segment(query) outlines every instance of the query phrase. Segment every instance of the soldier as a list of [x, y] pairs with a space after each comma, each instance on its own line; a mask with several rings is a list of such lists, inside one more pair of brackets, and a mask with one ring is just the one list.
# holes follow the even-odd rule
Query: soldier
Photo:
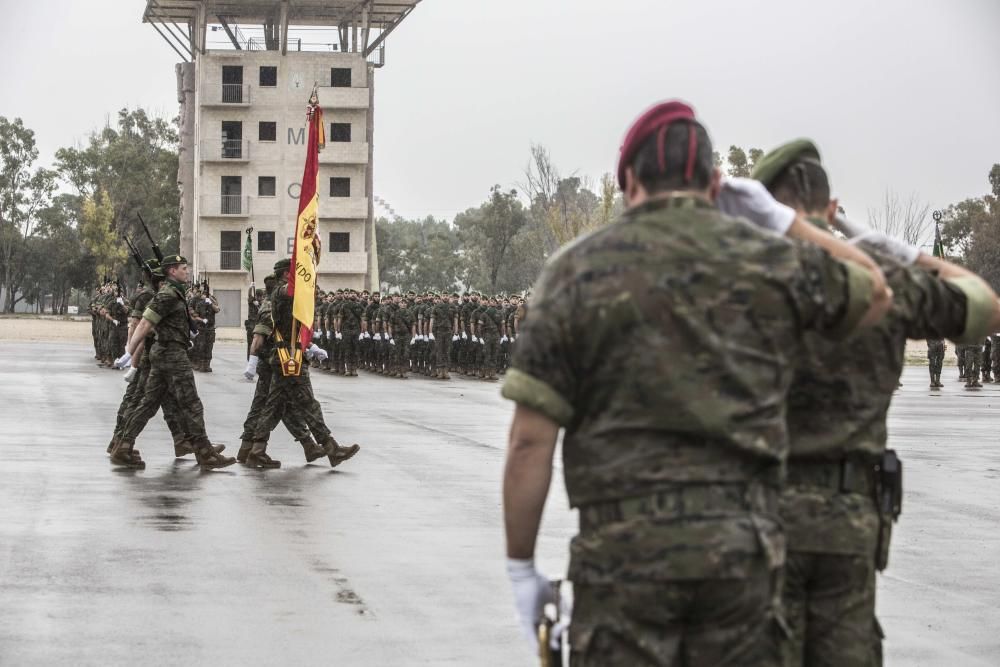
[[107, 320], [109, 324], [108, 331], [108, 353], [112, 360], [119, 357], [124, 351], [127, 340], [129, 327], [129, 309], [126, 305], [121, 284], [117, 283], [114, 288], [116, 292], [112, 295], [107, 307]]
[[991, 362], [992, 374], [996, 381], [1000, 382], [1000, 335], [995, 333], [990, 335], [991, 343]]
[[220, 308], [217, 298], [211, 294], [208, 285], [204, 283], [202, 289], [196, 292], [196, 296], [193, 305], [193, 310], [200, 326], [197, 346], [199, 351], [194, 369], [203, 372], [212, 372], [211, 363], [213, 355], [216, 332], [216, 314], [220, 312]]
[[[240, 437], [241, 446], [236, 459], [241, 463], [247, 463], [253, 447], [253, 439], [257, 431], [257, 424], [262, 415], [269, 395], [272, 382], [277, 371], [270, 362], [274, 350], [273, 323], [270, 300], [265, 297], [262, 301], [253, 331], [254, 335], [252, 346], [253, 355], [249, 360], [243, 375], [250, 381], [257, 375], [255, 391]], [[327, 455], [325, 449], [315, 442], [306, 423], [297, 410], [288, 410], [286, 405], [279, 408], [280, 420], [295, 439], [302, 445], [308, 464]], [[249, 464], [256, 467], [274, 467], [274, 461], [268, 457], [255, 457]], [[276, 286], [276, 277], [272, 274], [265, 278], [265, 288], [269, 294]], [[263, 366], [258, 365], [263, 360]]]
[[496, 296], [489, 298], [485, 307], [478, 312], [478, 335], [483, 351], [482, 363], [479, 377], [486, 380], [493, 381], [497, 380], [498, 347], [501, 335], [502, 320], [498, 308], [498, 301]]
[[943, 386], [940, 381], [944, 357], [946, 350], [946, 345], [943, 339], [934, 338], [927, 341], [929, 370], [931, 380], [930, 384], [930, 388], [940, 388]]
[[[274, 266], [276, 285], [269, 296], [275, 344], [275, 352], [271, 354], [272, 378], [263, 410], [254, 427], [255, 431], [247, 457], [246, 464], [261, 468], [280, 468], [280, 462], [267, 455], [266, 450], [270, 434], [285, 414], [290, 412], [294, 418], [302, 419], [329, 460], [331, 467], [335, 467], [354, 456], [361, 448], [356, 444], [346, 447], [339, 446], [324, 421], [321, 407], [313, 394], [307, 363], [302, 363], [299, 375], [285, 375], [282, 371], [277, 348], [288, 346], [293, 339], [292, 297], [288, 293], [288, 274], [291, 260], [281, 259]], [[314, 344], [306, 355], [322, 354], [322, 350]], [[307, 451], [307, 461], [311, 453]]]
[[992, 346], [992, 342], [990, 337], [986, 337], [982, 349], [981, 366], [982, 382], [992, 382], [993, 380], [990, 375], [991, 368]]
[[378, 319], [378, 313], [381, 307], [381, 294], [377, 291], [372, 293], [370, 301], [365, 310], [365, 325], [364, 364], [367, 370], [372, 371], [377, 371], [377, 360], [375, 340], [374, 336], [378, 335], [378, 339], [381, 339], [380, 323]]
[[966, 347], [965, 345], [956, 345], [955, 349], [959, 374], [959, 380], [965, 380], [966, 378], [965, 359], [966, 355], [965, 351]]
[[579, 509], [580, 531], [571, 546], [569, 576], [575, 588], [570, 642], [573, 665], [775, 665], [770, 638], [776, 630], [774, 599], [784, 548], [775, 511], [787, 442], [782, 407], [792, 379], [792, 364], [810, 330], [841, 338], [878, 320], [890, 304], [882, 275], [859, 251], [816, 230], [771, 201], [760, 222], [780, 233], [817, 242], [836, 256], [855, 258], [861, 263], [837, 261], [819, 247], [794, 243], [720, 213], [711, 203], [720, 186], [708, 136], [687, 106], [673, 101], [648, 110], [629, 131], [620, 155], [619, 179], [627, 209], [621, 219], [564, 247], [548, 261], [536, 287], [531, 317], [522, 324], [513, 365], [506, 377], [502, 394], [517, 403], [510, 434], [503, 491], [509, 575], [522, 624], [528, 637], [551, 590], [531, 560], [552, 470], [552, 458], [560, 428], [564, 428], [563, 468], [570, 505]]
[[971, 343], [963, 347], [965, 377], [966, 381], [965, 388], [977, 388], [982, 387], [980, 380], [980, 371], [979, 367], [982, 354], [982, 346], [977, 343]]
[[341, 343], [343, 351], [343, 361], [345, 368], [344, 374], [349, 377], [357, 377], [357, 369], [359, 361], [359, 347], [362, 336], [362, 321], [364, 317], [364, 308], [359, 301], [357, 292], [350, 288], [346, 293], [346, 299], [341, 306], [336, 321], [336, 338]]
[[260, 306], [264, 296], [264, 291], [255, 288], [255, 286], [252, 282], [247, 293], [248, 316], [244, 323], [247, 341], [247, 359], [249, 362], [250, 354], [250, 349], [253, 337], [253, 330], [257, 322]]
[[205, 469], [224, 467], [235, 463], [235, 458], [223, 456], [215, 450], [206, 433], [203, 416], [203, 406], [198, 396], [190, 361], [187, 354], [190, 343], [190, 319], [182, 288], [189, 276], [187, 260], [179, 255], [165, 257], [161, 265], [166, 279], [145, 310], [141, 322], [136, 326], [127, 346], [127, 356], [131, 358], [149, 333], [155, 330], [157, 339], [149, 353], [151, 365], [143, 396], [138, 406], [128, 417], [121, 436], [112, 453], [112, 462], [131, 467], [145, 467], [140, 457], [133, 458], [134, 440], [158, 409], [167, 394], [172, 397], [189, 424], [192, 448], [200, 465]]
[[430, 332], [429, 337], [431, 343], [434, 347], [433, 360], [433, 376], [437, 379], [450, 379], [449, 369], [450, 349], [453, 339], [458, 335], [458, 325], [456, 316], [450, 305], [441, 294], [435, 294], [430, 312], [429, 328]]
[[389, 345], [391, 349], [392, 358], [390, 376], [404, 379], [408, 378], [410, 344], [416, 334], [416, 324], [414, 316], [410, 310], [408, 301], [396, 293], [393, 297], [393, 308], [388, 322]]
[[863, 667], [881, 664], [881, 631], [875, 617], [875, 571], [885, 569], [893, 511], [879, 512], [885, 497], [889, 506], [897, 504], [887, 477], [894, 454], [886, 453], [886, 418], [892, 395], [904, 368], [906, 339], [942, 338], [981, 339], [997, 314], [996, 297], [974, 274], [867, 229], [837, 219], [838, 201], [831, 198], [829, 181], [814, 143], [797, 139], [766, 154], [757, 164], [753, 174], [775, 197], [824, 231], [832, 224], [857, 241], [879, 264], [893, 293], [893, 306], [879, 324], [856, 334], [848, 343], [836, 344], [811, 333], [806, 336], [806, 353], [799, 356], [787, 402], [789, 449], [786, 484], [779, 505], [787, 542], [783, 604], [792, 638], [784, 647], [788, 665]]

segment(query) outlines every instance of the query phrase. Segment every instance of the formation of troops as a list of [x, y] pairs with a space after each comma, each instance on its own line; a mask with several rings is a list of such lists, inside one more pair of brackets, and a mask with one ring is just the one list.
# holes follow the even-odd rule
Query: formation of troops
[[[486, 296], [474, 291], [465, 294], [409, 291], [383, 295], [377, 292], [340, 289], [327, 293], [317, 290], [313, 341], [329, 355], [324, 361], [312, 360], [313, 367], [348, 377], [357, 377], [359, 369], [385, 376], [405, 379], [412, 373], [436, 379], [450, 379], [452, 373], [495, 381], [509, 366], [514, 344], [527, 307], [527, 297], [523, 295], [504, 295]], [[246, 322], [249, 352], [252, 331], [265, 293], [251, 286], [248, 296], [249, 318]]]
[[97, 357], [103, 365], [130, 369], [108, 451], [118, 467], [145, 467], [135, 439], [161, 409], [178, 456], [193, 455], [205, 470], [241, 463], [262, 470], [282, 466], [268, 451], [270, 435], [280, 422], [301, 446], [305, 460], [341, 465], [361, 449], [337, 443], [313, 394], [310, 369], [356, 377], [361, 370], [401, 379], [413, 373], [444, 380], [456, 373], [492, 381], [506, 371], [502, 394], [515, 403], [503, 487], [508, 573], [525, 635], [544, 660], [555, 658], [562, 626], [547, 615], [556, 598], [552, 584], [534, 565], [534, 551], [560, 433], [567, 494], [579, 517], [579, 532], [570, 546], [569, 578], [575, 590], [568, 648], [572, 665], [701, 665], [865, 666], [882, 664], [882, 629], [875, 616], [876, 573], [887, 568], [892, 529], [902, 510], [901, 458], [887, 446], [886, 414], [903, 369], [906, 339], [927, 339], [932, 386], [939, 386], [946, 339], [954, 340], [967, 387], [997, 371], [1000, 299], [971, 272], [843, 218], [815, 143], [800, 138], [765, 154], [749, 179], [720, 179], [707, 132], [688, 105], [668, 101], [645, 112], [630, 129], [621, 150], [618, 179], [628, 209], [619, 220], [573, 243], [549, 260], [532, 294], [530, 316], [525, 298], [479, 294], [318, 292], [311, 346], [298, 351], [288, 285], [289, 259], [277, 262], [263, 289], [248, 292], [246, 378], [256, 382], [235, 458], [208, 438], [193, 370], [211, 370], [211, 351], [194, 352], [198, 338], [212, 342], [218, 304], [204, 287], [188, 291], [188, 261], [177, 255], [147, 262], [148, 282], [127, 302], [117, 284], [105, 283], [92, 306]]

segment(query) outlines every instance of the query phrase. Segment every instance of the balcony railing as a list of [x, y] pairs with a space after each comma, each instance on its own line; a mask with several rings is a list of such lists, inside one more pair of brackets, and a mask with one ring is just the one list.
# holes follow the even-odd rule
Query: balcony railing
[[238, 250], [221, 250], [219, 253], [219, 270], [242, 270], [242, 251]]
[[201, 199], [201, 204], [199, 215], [203, 217], [249, 217], [249, 206], [248, 197], [241, 195], [204, 195]]
[[206, 161], [245, 162], [249, 160], [249, 141], [245, 139], [236, 139], [234, 140], [204, 141], [202, 145], [202, 161]]
[[227, 84], [223, 83], [221, 91], [221, 102], [227, 104], [242, 104], [249, 101], [249, 87], [242, 84]]
[[214, 106], [249, 106], [250, 102], [250, 86], [247, 84], [220, 84], [220, 88], [210, 88], [201, 101], [199, 102], [203, 105]]

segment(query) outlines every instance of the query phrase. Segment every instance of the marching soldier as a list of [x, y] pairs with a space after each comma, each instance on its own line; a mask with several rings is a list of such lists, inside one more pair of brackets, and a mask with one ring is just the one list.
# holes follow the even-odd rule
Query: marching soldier
[[164, 282], [145, 310], [129, 341], [126, 352], [128, 357], [133, 356], [139, 344], [155, 329], [156, 339], [151, 350], [146, 351], [150, 356], [151, 367], [142, 399], [134, 411], [128, 417], [121, 436], [112, 453], [112, 462], [129, 467], [145, 467], [141, 458], [133, 453], [135, 439], [158, 409], [168, 393], [173, 398], [188, 422], [192, 439], [191, 446], [200, 465], [206, 469], [224, 467], [235, 463], [235, 458], [223, 456], [215, 450], [205, 431], [203, 406], [197, 392], [190, 360], [186, 354], [190, 344], [191, 323], [183, 290], [189, 276], [187, 260], [179, 255], [164, 258], [161, 267], [165, 275]]
[[940, 381], [944, 357], [946, 350], [946, 345], [943, 339], [935, 338], [927, 340], [929, 369], [931, 381], [930, 388], [940, 388], [943, 386]]

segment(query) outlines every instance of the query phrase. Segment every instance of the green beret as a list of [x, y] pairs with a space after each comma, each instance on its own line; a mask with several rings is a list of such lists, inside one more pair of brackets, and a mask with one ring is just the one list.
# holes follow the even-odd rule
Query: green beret
[[167, 256], [161, 261], [160, 266], [163, 268], [180, 265], [189, 263], [187, 259], [179, 255], [170, 255], [172, 256]]
[[287, 258], [278, 260], [274, 265], [273, 268], [275, 275], [282, 271], [288, 270], [290, 267], [290, 259]]
[[807, 139], [796, 139], [771, 150], [760, 159], [753, 170], [751, 176], [762, 183], [765, 187], [770, 188], [776, 177], [786, 168], [793, 163], [805, 159], [810, 159], [820, 162], [820, 154], [814, 143]]

